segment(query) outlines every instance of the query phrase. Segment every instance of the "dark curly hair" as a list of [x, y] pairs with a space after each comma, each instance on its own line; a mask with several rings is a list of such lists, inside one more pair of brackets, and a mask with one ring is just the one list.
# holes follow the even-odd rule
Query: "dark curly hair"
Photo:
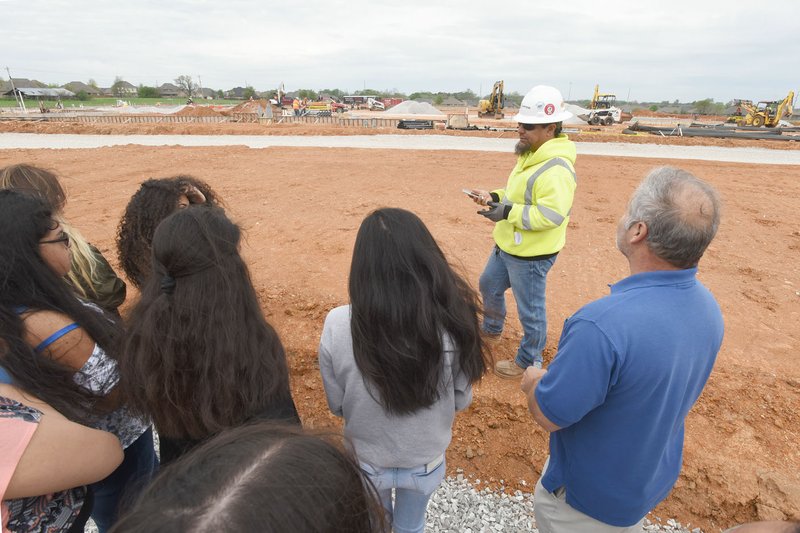
[[176, 210], [180, 196], [185, 194], [186, 188], [193, 186], [205, 196], [205, 206], [221, 206], [222, 202], [214, 191], [206, 182], [187, 175], [179, 175], [170, 178], [149, 179], [141, 184], [140, 188], [132, 197], [128, 204], [118, 227], [116, 240], [120, 264], [130, 282], [138, 289], [142, 287], [151, 270], [151, 245], [154, 233], [159, 223]]

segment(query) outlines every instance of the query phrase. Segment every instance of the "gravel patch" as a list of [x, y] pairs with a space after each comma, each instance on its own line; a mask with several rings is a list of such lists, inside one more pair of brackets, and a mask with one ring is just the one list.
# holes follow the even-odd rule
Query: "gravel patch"
[[[480, 479], [467, 479], [460, 473], [455, 477], [446, 478], [432, 497], [427, 510], [426, 533], [489, 533], [538, 532], [535, 526], [533, 494], [517, 490], [512, 495], [487, 489], [476, 489], [475, 485], [480, 485]], [[689, 529], [673, 519], [651, 521], [646, 518], [644, 528], [646, 532], [702, 533], [699, 528]]]

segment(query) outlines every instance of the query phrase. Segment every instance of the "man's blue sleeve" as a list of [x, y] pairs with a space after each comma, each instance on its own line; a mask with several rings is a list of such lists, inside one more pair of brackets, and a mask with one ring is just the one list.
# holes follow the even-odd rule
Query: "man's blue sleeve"
[[537, 386], [535, 396], [542, 413], [553, 423], [562, 428], [568, 427], [582, 419], [585, 415], [604, 402], [609, 391], [617, 379], [618, 365], [618, 354], [611, 342], [593, 321], [572, 318], [567, 321], [560, 341], [558, 353]]

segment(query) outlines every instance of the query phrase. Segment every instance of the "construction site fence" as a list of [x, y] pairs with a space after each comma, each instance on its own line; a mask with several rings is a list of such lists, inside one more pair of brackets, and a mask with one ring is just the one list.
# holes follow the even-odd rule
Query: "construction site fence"
[[392, 119], [372, 117], [368, 118], [343, 118], [336, 116], [304, 116], [300, 117], [290, 116], [267, 117], [252, 113], [234, 113], [228, 116], [134, 115], [75, 114], [17, 115], [0, 116], [0, 120], [7, 120], [41, 122], [73, 122], [95, 124], [131, 124], [144, 123], [153, 124], [198, 123], [204, 124], [215, 123], [248, 123], [271, 124], [306, 124], [313, 125], [320, 124], [360, 128], [396, 128], [400, 119]]

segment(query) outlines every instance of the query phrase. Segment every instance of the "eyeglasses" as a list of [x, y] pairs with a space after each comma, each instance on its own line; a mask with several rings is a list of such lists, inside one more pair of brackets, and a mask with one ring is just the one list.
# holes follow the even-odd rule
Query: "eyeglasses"
[[529, 124], [523, 123], [519, 123], [517, 124], [523, 128], [523, 129], [527, 131], [531, 131], [535, 129], [537, 126], [537, 124]]
[[68, 247], [70, 244], [70, 238], [68, 234], [64, 233], [62, 233], [58, 238], [50, 240], [47, 240], [39, 241], [39, 244], [60, 243], [65, 243]]

